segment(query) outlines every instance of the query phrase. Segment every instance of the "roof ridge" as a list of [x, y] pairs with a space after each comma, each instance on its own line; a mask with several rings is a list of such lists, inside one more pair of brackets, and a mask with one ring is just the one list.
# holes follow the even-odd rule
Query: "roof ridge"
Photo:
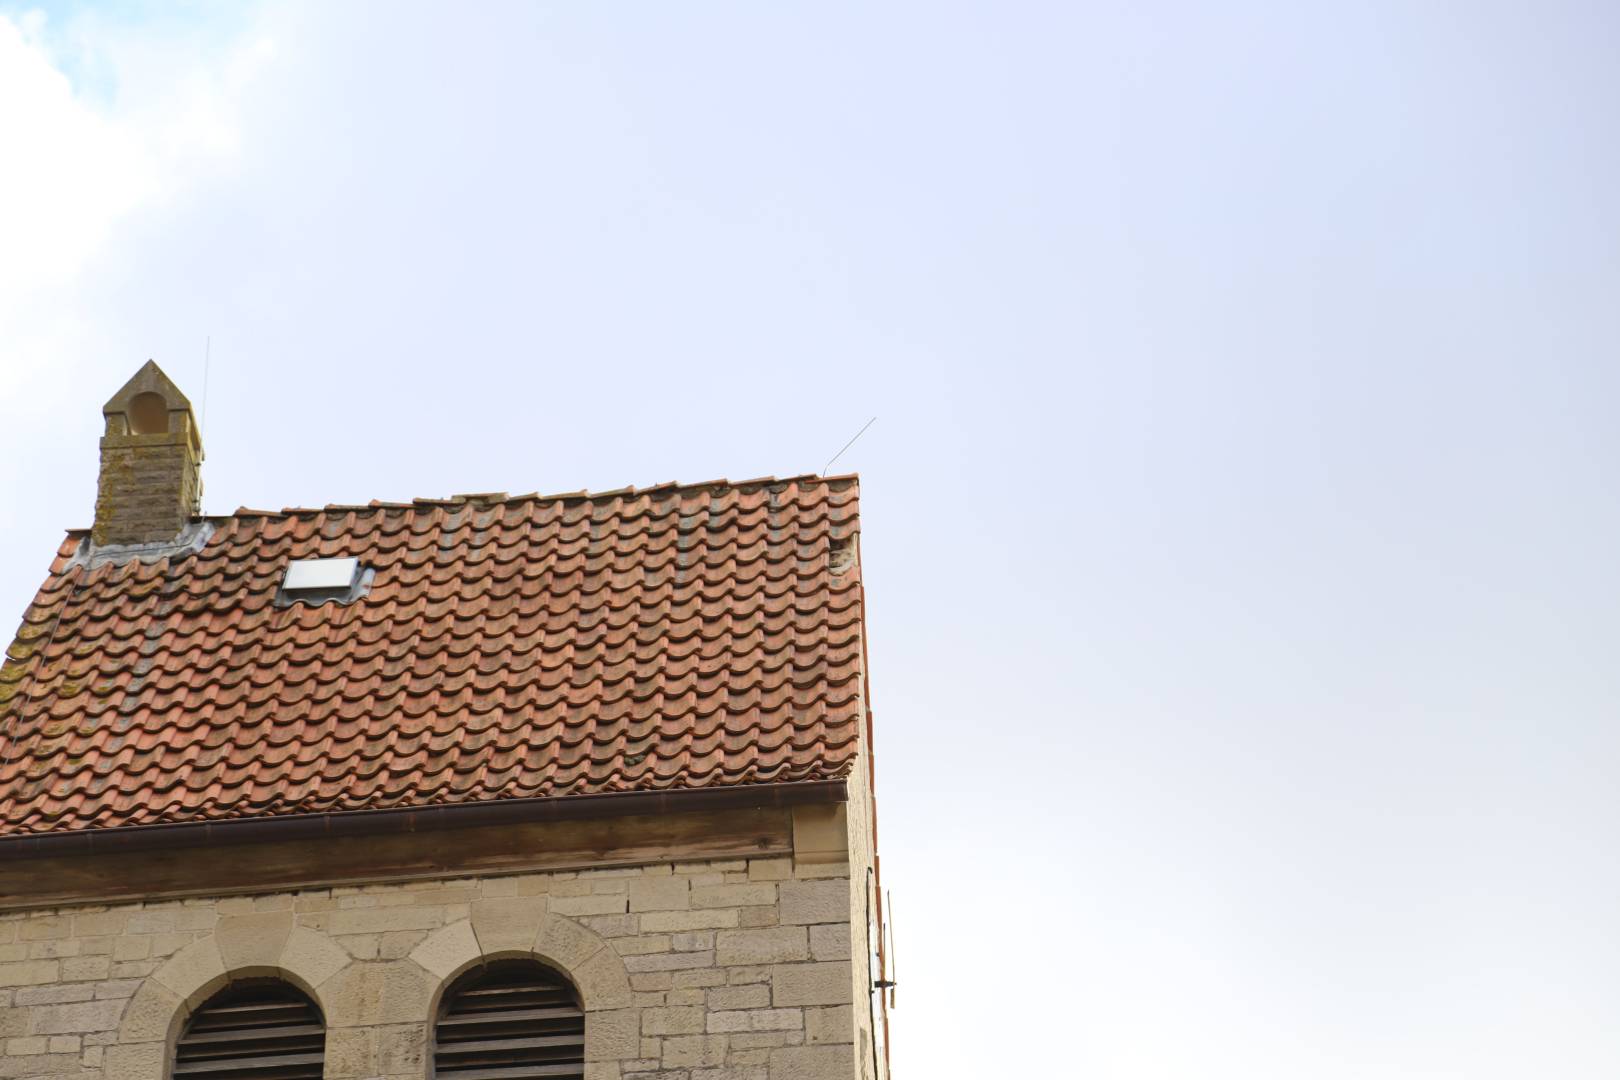
[[814, 472], [780, 477], [771, 475], [734, 481], [725, 478], [687, 483], [669, 481], [642, 488], [631, 485], [613, 489], [593, 491], [586, 489], [547, 493], [531, 492], [515, 495], [499, 492], [470, 493], [439, 497], [416, 497], [407, 502], [373, 500], [367, 504], [334, 503], [319, 507], [286, 507], [279, 511], [256, 510], [243, 507], [228, 515], [205, 515], [209, 517], [290, 517], [325, 513], [362, 512], [391, 509], [416, 511], [470, 505], [488, 507], [563, 501], [590, 501], [633, 498], [648, 495], [670, 495], [705, 489], [745, 489], [776, 484], [811, 483], [842, 483], [859, 482], [859, 473], [846, 473], [822, 477]]
[[[460, 494], [437, 498], [419, 497], [406, 501], [372, 500], [365, 504], [331, 503], [315, 507], [287, 507], [277, 510], [240, 506], [230, 513], [201, 515], [197, 520], [216, 522], [244, 518], [281, 519], [335, 513], [368, 513], [380, 510], [418, 511], [469, 505], [488, 507], [575, 500], [584, 501], [631, 498], [648, 495], [671, 495], [708, 488], [727, 489], [744, 489], [775, 484], [808, 483], [843, 484], [859, 482], [859, 472], [824, 475], [805, 473], [779, 477], [773, 475], [734, 481], [725, 478], [687, 483], [668, 481], [639, 489], [633, 485], [600, 491], [580, 490], [542, 494], [536, 491], [512, 496], [502, 492]], [[90, 532], [87, 526], [66, 529], [71, 536]]]

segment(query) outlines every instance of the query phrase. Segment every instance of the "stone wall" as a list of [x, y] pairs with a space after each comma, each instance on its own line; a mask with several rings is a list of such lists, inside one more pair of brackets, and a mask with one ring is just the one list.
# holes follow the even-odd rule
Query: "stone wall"
[[573, 980], [584, 999], [588, 1080], [847, 1080], [870, 1075], [854, 1041], [865, 1014], [863, 958], [851, 962], [851, 913], [861, 892], [844, 863], [797, 865], [790, 856], [309, 890], [251, 896], [0, 913], [0, 1077], [165, 1080], [169, 1050], [187, 1015], [234, 978], [277, 974], [312, 995], [327, 1022], [326, 1077], [417, 1080], [430, 1076], [430, 1028], [443, 988], [482, 959], [529, 955], [548, 962]]
[[870, 987], [879, 974], [872, 969], [872, 943], [868, 930], [869, 916], [881, 917], [881, 909], [873, 910], [880, 902], [876, 877], [867, 873], [865, 868], [875, 866], [871, 841], [875, 811], [867, 785], [852, 784], [853, 796], [847, 805], [849, 866], [856, 868], [848, 899], [847, 924], [852, 932], [851, 957], [852, 998], [857, 1036], [857, 1078], [872, 1080], [884, 1075], [885, 1064], [883, 1050], [874, 1026], [881, 1026], [881, 1016], [874, 1011]]
[[103, 441], [95, 520], [92, 535], [97, 545], [139, 544], [170, 541], [178, 537], [192, 517], [199, 497], [199, 473], [196, 458], [181, 436], [108, 436]]

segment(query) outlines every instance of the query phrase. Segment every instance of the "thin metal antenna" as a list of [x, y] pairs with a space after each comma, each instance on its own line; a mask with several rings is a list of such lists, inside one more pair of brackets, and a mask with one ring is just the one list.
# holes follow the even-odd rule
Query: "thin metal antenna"
[[205, 338], [205, 359], [204, 382], [202, 402], [202, 414], [199, 434], [206, 439], [208, 399], [209, 374], [211, 355], [211, 335]]
[[878, 418], [874, 415], [827, 463], [819, 475], [825, 476], [828, 470], [864, 433]]
[[888, 909], [888, 917], [885, 923], [888, 939], [887, 955], [889, 962], [888, 978], [890, 983], [889, 992], [889, 1008], [896, 1008], [898, 977], [897, 948], [897, 935], [895, 931], [892, 890], [885, 890]]

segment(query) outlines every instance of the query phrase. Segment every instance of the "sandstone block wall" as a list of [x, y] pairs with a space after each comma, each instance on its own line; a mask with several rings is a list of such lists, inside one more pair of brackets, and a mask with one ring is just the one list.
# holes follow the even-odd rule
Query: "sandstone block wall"
[[171, 541], [180, 534], [197, 509], [201, 493], [199, 463], [186, 432], [153, 435], [110, 435], [103, 438], [93, 538], [98, 545]]
[[275, 894], [0, 913], [0, 1078], [166, 1080], [169, 1050], [187, 1015], [235, 977], [279, 975], [312, 995], [327, 1023], [326, 1077], [350, 1080], [420, 1080], [431, 1075], [431, 1025], [444, 987], [483, 959], [532, 954], [571, 977], [584, 997], [588, 1080], [872, 1080], [866, 1041], [865, 958], [851, 956], [852, 887], [847, 864], [797, 865], [789, 856], [308, 890]]

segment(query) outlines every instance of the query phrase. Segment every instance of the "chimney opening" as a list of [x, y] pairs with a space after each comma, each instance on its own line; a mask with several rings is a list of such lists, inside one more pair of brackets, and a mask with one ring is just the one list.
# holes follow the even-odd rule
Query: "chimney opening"
[[155, 392], [147, 391], [136, 395], [130, 402], [128, 409], [128, 415], [131, 433], [143, 435], [164, 433], [168, 431], [168, 406], [163, 397]]

